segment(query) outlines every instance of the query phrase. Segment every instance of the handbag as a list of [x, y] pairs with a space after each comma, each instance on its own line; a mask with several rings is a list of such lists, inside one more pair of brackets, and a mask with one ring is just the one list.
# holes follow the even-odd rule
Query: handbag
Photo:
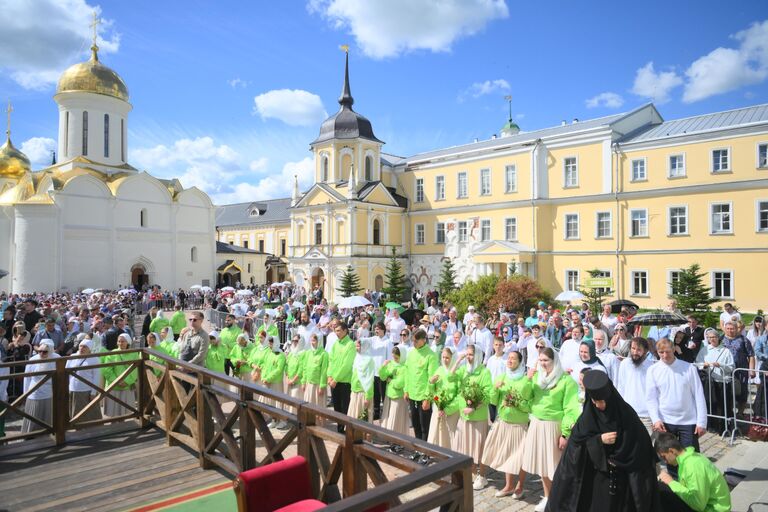
[[762, 423], [762, 425], [757, 425], [751, 424], [748, 429], [747, 436], [750, 440], [755, 441], [768, 441], [768, 421], [763, 417], [754, 416], [751, 421], [758, 423]]

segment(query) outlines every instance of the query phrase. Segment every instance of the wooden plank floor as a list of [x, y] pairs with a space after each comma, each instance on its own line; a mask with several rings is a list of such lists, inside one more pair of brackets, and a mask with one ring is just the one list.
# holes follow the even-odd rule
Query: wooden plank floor
[[73, 511], [122, 511], [194, 490], [230, 481], [224, 474], [216, 470], [201, 470], [195, 455], [183, 447], [166, 447], [164, 434], [156, 429], [113, 432], [106, 429], [100, 437], [72, 442], [60, 448], [29, 445], [30, 450], [22, 451], [20, 443], [0, 449], [0, 512]]

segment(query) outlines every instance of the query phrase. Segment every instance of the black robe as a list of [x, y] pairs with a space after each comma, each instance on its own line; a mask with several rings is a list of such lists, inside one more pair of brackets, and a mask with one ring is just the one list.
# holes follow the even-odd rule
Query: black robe
[[[612, 389], [605, 412], [596, 408], [587, 394], [583, 412], [573, 429], [570, 439], [555, 473], [546, 510], [552, 512], [653, 512], [659, 510], [655, 469], [656, 457], [649, 435], [632, 407], [625, 402], [610, 383]], [[603, 445], [600, 435], [608, 432], [618, 432], [615, 445]]]

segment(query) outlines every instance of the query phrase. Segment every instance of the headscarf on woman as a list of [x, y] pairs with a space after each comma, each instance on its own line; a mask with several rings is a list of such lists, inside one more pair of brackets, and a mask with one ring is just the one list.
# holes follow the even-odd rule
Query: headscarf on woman
[[557, 384], [564, 371], [560, 363], [558, 354], [555, 351], [553, 361], [553, 368], [548, 376], [540, 363], [537, 363], [537, 385], [543, 389], [553, 389]]
[[359, 339], [358, 341], [361, 347], [360, 351], [356, 353], [353, 365], [353, 371], [355, 371], [364, 390], [370, 390], [373, 384], [375, 375], [375, 366], [373, 362], [373, 358], [369, 355], [371, 348], [371, 343], [370, 338]]
[[[443, 361], [442, 356], [442, 351], [439, 356], [440, 364], [442, 367], [449, 371], [452, 367], [455, 361], [456, 357], [456, 350], [452, 347], [447, 345], [443, 347], [443, 350], [448, 350], [452, 355], [451, 359], [446, 366]], [[401, 363], [403, 360], [401, 357]]]
[[515, 381], [521, 378], [526, 376], [526, 366], [523, 361], [522, 355], [518, 352], [514, 351], [518, 354], [518, 359], [520, 360], [520, 364], [518, 365], [517, 369], [513, 370], [506, 366], [506, 375], [508, 379]]

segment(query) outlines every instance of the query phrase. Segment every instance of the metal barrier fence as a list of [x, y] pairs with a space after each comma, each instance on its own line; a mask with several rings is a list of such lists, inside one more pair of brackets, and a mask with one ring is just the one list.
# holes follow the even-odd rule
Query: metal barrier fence
[[[263, 318], [238, 316], [236, 314], [236, 322], [239, 328], [246, 332], [251, 340], [255, 339], [260, 328], [264, 323]], [[226, 327], [226, 318], [230, 313], [207, 308], [204, 312], [205, 319], [218, 331]], [[276, 323], [279, 339], [282, 344], [287, 344], [295, 330], [289, 323], [284, 320], [278, 320]]]
[[[732, 444], [735, 438], [736, 434], [740, 432], [740, 425], [747, 429], [751, 426], [768, 427], [768, 420], [766, 420], [766, 411], [768, 411], [768, 397], [766, 391], [768, 375], [768, 370], [753, 370], [742, 368], [734, 369], [733, 376], [734, 382], [737, 380], [743, 384], [732, 386], [732, 395], [735, 426], [732, 433], [730, 442]], [[752, 381], [750, 378], [752, 373], [759, 378], [759, 382], [756, 395], [750, 403], [751, 391], [749, 387]], [[750, 406], [750, 413], [746, 415], [746, 412], [739, 413], [738, 408], [740, 404], [739, 400], [745, 398], [744, 407]], [[735, 389], [739, 386], [742, 389]], [[747, 386], [745, 390], [743, 386]]]
[[704, 389], [707, 410], [708, 426], [720, 432], [722, 438], [726, 438], [730, 432], [732, 440], [736, 428], [735, 421], [735, 411], [732, 400], [733, 377], [730, 369], [708, 367], [700, 369], [700, 375]]
[[142, 314], [148, 313], [151, 308], [156, 307], [164, 311], [170, 311], [174, 310], [177, 304], [181, 304], [183, 310], [202, 310], [205, 303], [205, 298], [201, 296], [190, 296], [181, 301], [177, 298], [166, 298], [154, 300], [144, 301], [137, 303], [136, 308], [137, 313]]

